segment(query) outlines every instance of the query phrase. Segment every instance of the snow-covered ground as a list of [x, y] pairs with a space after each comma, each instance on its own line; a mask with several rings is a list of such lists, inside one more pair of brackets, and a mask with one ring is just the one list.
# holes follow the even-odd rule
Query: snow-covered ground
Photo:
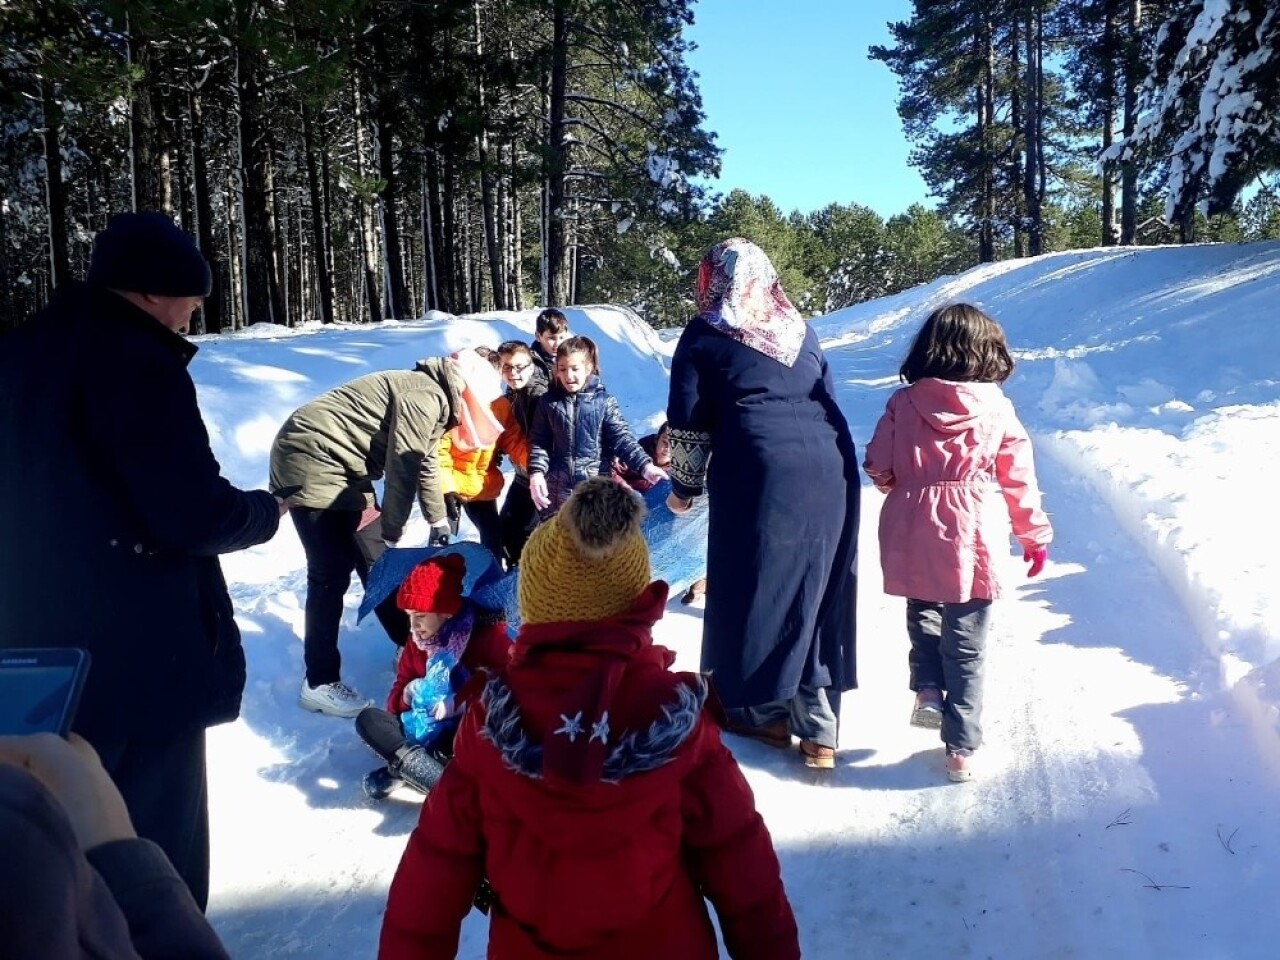
[[[1036, 440], [1040, 477], [1057, 534], [1046, 573], [1000, 607], [990, 647], [981, 777], [968, 785], [947, 784], [936, 734], [909, 727], [902, 601], [881, 595], [875, 531], [880, 495], [865, 489], [858, 630], [861, 689], [846, 698], [838, 768], [828, 776], [804, 770], [796, 756], [730, 738], [773, 834], [808, 958], [1271, 958], [1277, 954], [1280, 833], [1273, 810], [1280, 795], [1280, 630], [1275, 619], [1280, 523], [1264, 493], [1280, 467], [1280, 354], [1274, 317], [1280, 298], [1280, 244], [1075, 252], [989, 266], [816, 320], [857, 442], [865, 443], [891, 389], [910, 338], [930, 308], [953, 299], [976, 301], [1003, 322], [1020, 365], [1007, 389]], [[345, 722], [298, 709], [304, 576], [302, 552], [288, 523], [271, 544], [224, 559], [250, 661], [243, 719], [210, 734], [214, 884], [210, 914], [235, 957], [372, 958], [387, 887], [419, 806], [407, 795], [377, 805], [364, 799], [358, 781], [374, 760]], [[533, 312], [488, 317], [284, 332], [269, 327], [205, 341], [192, 369], [223, 470], [242, 487], [263, 485], [270, 442], [279, 423], [296, 405], [347, 379], [467, 345], [531, 335]], [[662, 420], [671, 344], [614, 307], [569, 312], [574, 329], [600, 341], [605, 378], [638, 431]], [[391, 681], [391, 646], [373, 619], [355, 626], [358, 586], [350, 593], [342, 643], [345, 679], [379, 699]], [[697, 665], [701, 611], [672, 603], [658, 633], [686, 669]], [[465, 924], [461, 958], [484, 957], [485, 921], [474, 913]], [[426, 534], [418, 517], [405, 542]]]

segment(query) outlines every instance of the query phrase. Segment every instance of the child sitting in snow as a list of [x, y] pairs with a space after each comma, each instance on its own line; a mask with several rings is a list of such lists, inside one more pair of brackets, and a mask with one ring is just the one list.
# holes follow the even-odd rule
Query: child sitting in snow
[[[657, 431], [639, 438], [638, 443], [656, 467], [663, 471], [669, 470], [671, 458], [668, 424], [664, 421]], [[646, 493], [658, 483], [645, 478], [642, 473], [632, 469], [620, 458], [614, 457], [612, 461], [612, 474], [615, 479], [624, 483], [639, 493]]]
[[602, 473], [607, 475], [614, 455], [648, 482], [655, 483], [668, 478], [638, 444], [621, 413], [616, 399], [606, 390], [600, 378], [597, 347], [589, 338], [578, 336], [564, 341], [557, 351], [555, 380], [539, 401], [532, 426], [529, 471], [530, 496], [545, 517], [559, 509], [577, 484]]
[[706, 901], [715, 908], [729, 957], [785, 960], [800, 957], [797, 929], [767, 828], [756, 809], [751, 791], [707, 707], [707, 681], [695, 673], [671, 673], [674, 653], [653, 643], [651, 633], [668, 597], [665, 582], [650, 582], [649, 552], [639, 527], [644, 506], [634, 494], [606, 477], [595, 477], [579, 485], [558, 514], [534, 530], [521, 561], [518, 599], [523, 622], [505, 668], [467, 708], [455, 740], [455, 756], [426, 803], [391, 886], [378, 955], [384, 960], [456, 956], [461, 923], [486, 874], [491, 888], [489, 957], [573, 956], [579, 960], [712, 960], [719, 955]]
[[463, 597], [465, 562], [458, 554], [444, 554], [425, 560], [413, 569], [397, 592], [397, 605], [409, 615], [411, 636], [398, 660], [397, 673], [384, 710], [368, 707], [356, 719], [357, 732], [388, 764], [365, 776], [365, 791], [372, 799], [383, 799], [404, 783], [426, 794], [435, 784], [450, 754], [453, 736], [461, 711], [458, 695], [473, 669], [501, 670], [510, 649], [505, 623]]

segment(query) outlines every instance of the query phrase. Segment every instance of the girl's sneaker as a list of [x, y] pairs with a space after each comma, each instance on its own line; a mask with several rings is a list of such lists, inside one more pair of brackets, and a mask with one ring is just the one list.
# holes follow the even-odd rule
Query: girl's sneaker
[[939, 729], [942, 723], [943, 707], [943, 699], [941, 691], [935, 687], [923, 687], [917, 693], [910, 720], [910, 725], [930, 729]]
[[971, 780], [974, 774], [973, 765], [974, 753], [973, 749], [954, 747], [947, 745], [945, 764], [949, 780], [953, 782], [966, 782]]

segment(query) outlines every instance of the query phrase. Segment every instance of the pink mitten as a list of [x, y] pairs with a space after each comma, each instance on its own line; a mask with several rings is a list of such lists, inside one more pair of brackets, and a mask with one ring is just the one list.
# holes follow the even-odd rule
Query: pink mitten
[[1033, 549], [1024, 549], [1023, 559], [1031, 564], [1027, 574], [1028, 578], [1034, 577], [1041, 573], [1047, 560], [1048, 547], [1040, 546]]

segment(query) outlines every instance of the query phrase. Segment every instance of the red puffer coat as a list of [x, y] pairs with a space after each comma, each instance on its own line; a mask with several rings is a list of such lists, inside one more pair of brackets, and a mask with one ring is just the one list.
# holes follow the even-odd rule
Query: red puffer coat
[[730, 957], [787, 960], [800, 957], [796, 926], [768, 831], [754, 806], [752, 793], [705, 708], [706, 685], [698, 675], [669, 673], [672, 652], [651, 643], [650, 630], [666, 603], [666, 584], [654, 583], [627, 614], [607, 622], [546, 624], [522, 627], [504, 675], [489, 682], [479, 702], [469, 706], [455, 741], [455, 757], [426, 803], [392, 884], [378, 954], [385, 960], [453, 957], [457, 952], [459, 929], [482, 877], [488, 876], [494, 892], [488, 956], [500, 960], [571, 957], [581, 960], [711, 960], [719, 955], [704, 896], [715, 908]]

